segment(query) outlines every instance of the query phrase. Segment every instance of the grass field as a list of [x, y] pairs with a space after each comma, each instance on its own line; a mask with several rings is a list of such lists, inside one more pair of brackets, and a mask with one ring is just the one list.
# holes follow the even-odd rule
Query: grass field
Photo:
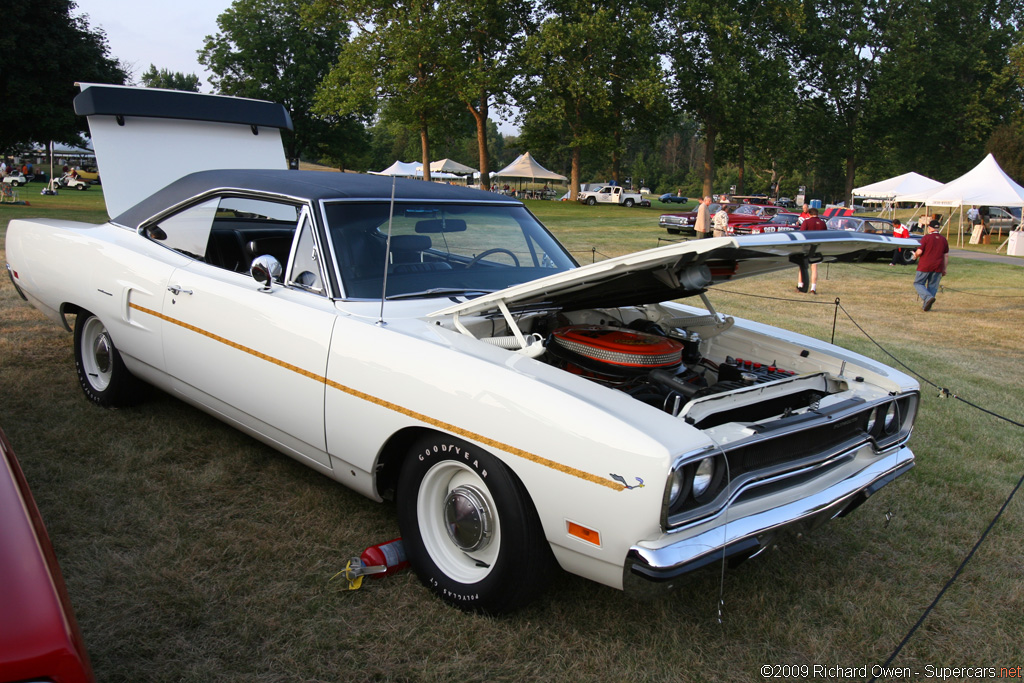
[[[818, 297], [793, 293], [795, 271], [719, 287], [709, 295], [719, 310], [831, 339], [857, 351], [895, 365], [852, 321], [925, 381], [913, 446], [919, 466], [855, 512], [736, 568], [695, 575], [685, 588], [652, 602], [638, 602], [617, 591], [561, 574], [543, 599], [510, 618], [493, 619], [463, 614], [434, 600], [410, 573], [399, 574], [350, 593], [330, 578], [366, 546], [397, 536], [393, 505], [373, 503], [160, 392], [131, 410], [107, 411], [87, 403], [76, 382], [70, 336], [19, 299], [5, 276], [0, 285], [0, 422], [15, 447], [49, 528], [99, 681], [757, 681], [765, 664], [869, 668], [885, 661], [980, 536], [1024, 471], [1022, 430], [954, 398], [940, 398], [935, 385], [995, 413], [1024, 422], [1020, 363], [1024, 312], [1024, 268], [953, 258], [933, 313], [922, 313], [911, 286], [912, 270], [880, 263], [821, 266]], [[927, 667], [1024, 665], [1023, 501], [1019, 496], [894, 664], [910, 673], [885, 680], [925, 680]], [[573, 203], [529, 202], [529, 206], [583, 261], [658, 246], [657, 215], [677, 208], [582, 207]], [[99, 190], [43, 198], [22, 189], [32, 206], [0, 206], [0, 233], [11, 218], [30, 215], [101, 222], [104, 218]], [[725, 602], [720, 623], [716, 615], [719, 593]]]

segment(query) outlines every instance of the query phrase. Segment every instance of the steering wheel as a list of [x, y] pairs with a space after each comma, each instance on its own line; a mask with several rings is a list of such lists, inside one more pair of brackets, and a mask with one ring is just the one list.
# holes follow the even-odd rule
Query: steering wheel
[[493, 248], [484, 251], [474, 257], [466, 266], [466, 268], [474, 267], [477, 263], [485, 257], [497, 253], [504, 253], [510, 256], [516, 267], [520, 267], [520, 262], [513, 252], [504, 248]]

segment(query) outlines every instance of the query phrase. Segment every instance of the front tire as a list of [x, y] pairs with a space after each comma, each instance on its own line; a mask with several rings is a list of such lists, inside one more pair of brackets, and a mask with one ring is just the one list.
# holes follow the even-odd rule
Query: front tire
[[594, 197], [588, 197], [586, 200], [586, 204], [590, 206], [594, 206], [596, 203], [596, 198]]
[[127, 369], [105, 326], [99, 318], [86, 311], [81, 311], [76, 317], [74, 339], [76, 368], [79, 380], [86, 397], [92, 402], [103, 407], [121, 407], [137, 402], [141, 394], [141, 383]]
[[463, 610], [491, 614], [508, 613], [526, 604], [543, 590], [549, 578], [553, 557], [532, 504], [522, 485], [512, 472], [493, 456], [475, 445], [448, 436], [434, 435], [418, 440], [400, 472], [397, 494], [398, 519], [408, 559], [422, 583], [444, 601]]

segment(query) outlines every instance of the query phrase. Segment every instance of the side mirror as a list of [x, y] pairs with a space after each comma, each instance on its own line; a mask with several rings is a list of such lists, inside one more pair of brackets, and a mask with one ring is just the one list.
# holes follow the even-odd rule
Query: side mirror
[[254, 259], [251, 266], [250, 273], [255, 280], [262, 285], [262, 291], [270, 291], [272, 283], [276, 281], [280, 282], [283, 271], [282, 266], [276, 258], [270, 255], [264, 254]]

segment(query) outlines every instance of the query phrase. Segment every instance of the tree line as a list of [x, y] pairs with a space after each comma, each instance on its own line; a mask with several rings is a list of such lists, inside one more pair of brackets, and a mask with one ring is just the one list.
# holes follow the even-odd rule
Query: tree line
[[[793, 193], [802, 184], [811, 196], [848, 201], [854, 186], [912, 170], [945, 182], [972, 167], [990, 150], [1011, 175], [1024, 176], [1024, 44], [1016, 36], [1023, 0], [642, 0], [621, 6], [580, 0], [236, 0], [218, 19], [218, 33], [206, 37], [198, 55], [216, 92], [279, 101], [291, 110], [296, 131], [286, 139], [288, 155], [355, 170], [380, 169], [395, 160], [451, 158], [481, 169], [483, 181], [516, 153], [529, 149], [550, 168], [568, 175], [573, 193], [581, 182], [611, 179], [694, 195], [736, 188], [736, 193]], [[519, 135], [500, 136], [492, 119], [495, 110], [516, 119]], [[47, 4], [74, 6], [72, 0], [47, 0]]]

